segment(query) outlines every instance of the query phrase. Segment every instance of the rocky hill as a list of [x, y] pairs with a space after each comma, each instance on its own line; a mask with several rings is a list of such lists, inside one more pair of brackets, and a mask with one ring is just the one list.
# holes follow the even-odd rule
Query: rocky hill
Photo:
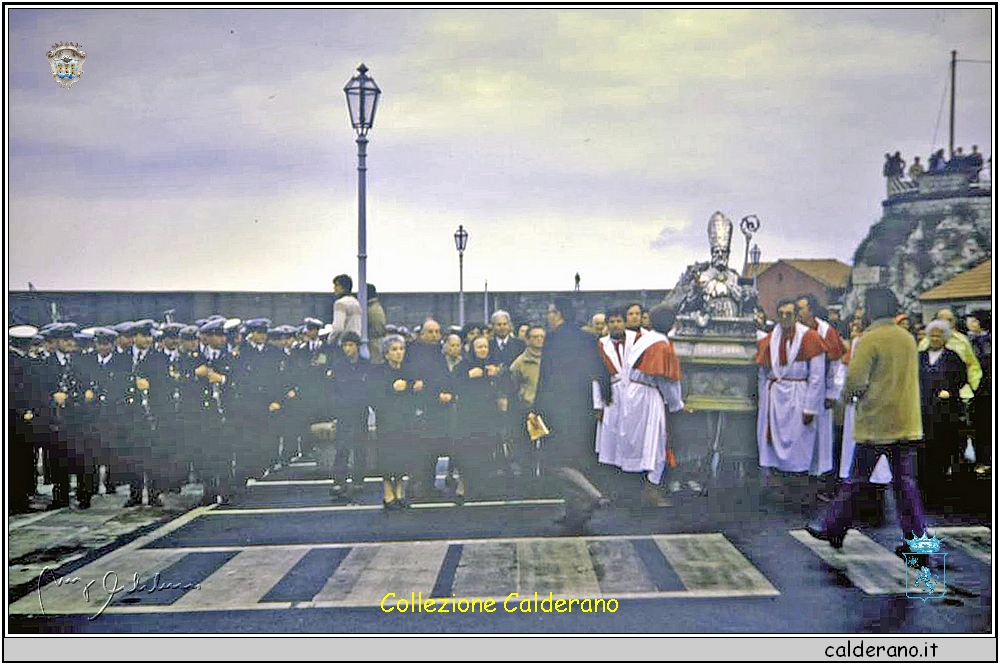
[[[883, 203], [883, 215], [856, 250], [853, 261], [855, 267], [881, 267], [881, 283], [894, 291], [906, 311], [917, 311], [920, 294], [990, 257], [992, 249], [992, 221], [991, 186], [989, 181], [969, 183], [965, 176], [945, 175], [925, 176], [916, 183], [902, 183], [908, 187], [890, 187], [890, 195]], [[862, 302], [865, 286], [852, 284], [845, 299], [846, 312]]]

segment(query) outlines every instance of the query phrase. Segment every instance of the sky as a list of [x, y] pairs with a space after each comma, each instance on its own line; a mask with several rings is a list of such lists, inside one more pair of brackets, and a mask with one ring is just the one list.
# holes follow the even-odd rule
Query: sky
[[[7, 8], [7, 289], [80, 290], [330, 291], [332, 276], [346, 272], [358, 280], [357, 150], [342, 88], [362, 61], [383, 92], [368, 145], [367, 276], [382, 292], [457, 291], [459, 269], [453, 234], [461, 223], [470, 234], [463, 265], [466, 290], [570, 290], [577, 272], [584, 290], [671, 289], [688, 264], [708, 259], [707, 222], [717, 209], [735, 221], [731, 266], [741, 270], [745, 247], [738, 220], [757, 214], [762, 262], [785, 258], [835, 258], [848, 263], [886, 198], [882, 155], [899, 150], [908, 163], [947, 145], [949, 52], [959, 52], [958, 64], [955, 144], [993, 155], [995, 16], [990, 8], [679, 9], [509, 8], [101, 8]], [[78, 42], [87, 54], [81, 79], [67, 90], [55, 83], [45, 53], [59, 41]]]

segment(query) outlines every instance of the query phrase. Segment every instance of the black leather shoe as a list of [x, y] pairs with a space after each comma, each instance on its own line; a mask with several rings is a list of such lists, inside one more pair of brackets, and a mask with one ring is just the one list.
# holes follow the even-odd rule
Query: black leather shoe
[[827, 541], [834, 549], [842, 549], [846, 534], [840, 534], [834, 535], [824, 530], [818, 525], [814, 523], [810, 523], [805, 526], [805, 530], [813, 537], [817, 539]]
[[52, 496], [52, 501], [47, 509], [52, 510], [69, 507], [69, 490], [68, 486], [57, 485], [53, 487]]
[[123, 507], [127, 508], [141, 506], [142, 504], [142, 495], [141, 491], [136, 492], [132, 491], [129, 496]]

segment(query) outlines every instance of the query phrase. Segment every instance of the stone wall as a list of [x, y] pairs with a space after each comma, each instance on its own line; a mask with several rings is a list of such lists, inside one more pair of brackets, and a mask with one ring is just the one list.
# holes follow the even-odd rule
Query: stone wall
[[[299, 323], [309, 315], [328, 322], [332, 319], [333, 296], [329, 293], [206, 292], [136, 292], [10, 291], [8, 295], [8, 324], [25, 323], [40, 325], [51, 321], [51, 304], [55, 303], [61, 321], [71, 320], [84, 325], [95, 325], [147, 318], [162, 321], [164, 310], [175, 309], [174, 321], [189, 322], [215, 314], [241, 318], [267, 317], [275, 323]], [[544, 322], [548, 305], [556, 295], [569, 296], [577, 306], [581, 321], [613, 304], [637, 302], [649, 308], [666, 298], [669, 290], [653, 289], [632, 291], [495, 292], [489, 294], [489, 311], [504, 309], [510, 312], [515, 322]], [[384, 293], [379, 296], [390, 323], [412, 327], [419, 324], [428, 316], [436, 318], [445, 326], [458, 323], [458, 293]], [[484, 292], [465, 294], [466, 322], [478, 322], [484, 319]]]
[[[926, 176], [920, 180], [919, 193], [889, 198], [883, 204], [883, 216], [872, 228], [855, 253], [854, 267], [882, 266], [882, 283], [893, 290], [905, 310], [916, 313], [922, 309], [918, 299], [921, 293], [967, 270], [990, 256], [992, 251], [992, 212], [991, 188], [969, 183], [954, 175]], [[846, 312], [863, 303], [865, 287], [852, 285], [845, 298]]]

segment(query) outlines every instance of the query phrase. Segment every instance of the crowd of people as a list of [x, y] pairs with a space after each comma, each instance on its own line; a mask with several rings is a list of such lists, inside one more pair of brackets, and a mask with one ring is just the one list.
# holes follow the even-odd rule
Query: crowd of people
[[[628, 353], [640, 335], [661, 355], [665, 336], [641, 327], [643, 310], [637, 305], [608, 313], [612, 330], [576, 325], [571, 301], [551, 305], [546, 324], [524, 323], [515, 330], [509, 313], [497, 310], [487, 324], [472, 324], [443, 333], [439, 322], [429, 318], [413, 331], [386, 323], [375, 293], [369, 290], [368, 349], [361, 343], [359, 306], [350, 278], [343, 274], [334, 280], [336, 300], [331, 324], [307, 317], [300, 326], [278, 325], [263, 317], [243, 320], [214, 315], [190, 325], [146, 319], [85, 328], [70, 322], [12, 326], [9, 331], [10, 509], [15, 512], [28, 511], [36, 497], [39, 461], [53, 494], [49, 509], [70, 506], [71, 476], [75, 476], [75, 507], [87, 510], [94, 495], [128, 486], [126, 505], [160, 505], [165, 495], [192, 483], [203, 485], [205, 503], [237, 501], [247, 484], [332, 441], [333, 454], [327, 456], [335, 497], [350, 500], [360, 488], [359, 473], [381, 474], [386, 509], [406, 508], [412, 498], [443, 492], [461, 503], [467, 495], [503, 494], [510, 476], [539, 474], [546, 465], [571, 497], [586, 497], [571, 506], [566, 524], [579, 524], [605, 494], [585, 485], [585, 459], [595, 456], [595, 399], [607, 410], [621, 408], [625, 398], [591, 390], [594, 385], [612, 386], [598, 349], [599, 338], [628, 340]], [[605, 426], [605, 459], [633, 473], [662, 474], [663, 456], [634, 450], [620, 462], [608, 446], [614, 438]], [[528, 433], [528, 421], [548, 427], [543, 455]], [[653, 423], [650, 451], [666, 439], [663, 418]], [[619, 356], [617, 370], [630, 360]]]
[[[566, 502], [565, 526], [579, 530], [612, 496], [638, 506], [668, 506], [674, 466], [670, 421], [687, 408], [681, 390], [682, 370], [669, 337], [676, 313], [664, 304], [648, 310], [634, 303], [611, 307], [580, 326], [571, 299], [554, 298], [543, 322], [514, 323], [508, 311], [495, 311], [488, 322], [447, 329], [430, 317], [413, 331], [387, 323], [373, 288], [369, 291], [368, 348], [362, 343], [360, 310], [349, 276], [334, 279], [336, 300], [331, 324], [307, 317], [299, 326], [277, 325], [263, 317], [241, 320], [215, 315], [191, 324], [142, 320], [86, 329], [69, 322], [9, 329], [10, 508], [14, 513], [29, 510], [37, 488], [39, 459], [56, 508], [70, 505], [70, 475], [76, 475], [75, 507], [86, 509], [102, 481], [106, 493], [128, 485], [127, 505], [160, 504], [163, 496], [193, 482], [203, 485], [205, 503], [236, 501], [248, 484], [290, 463], [296, 456], [326, 447], [334, 498], [350, 501], [359, 491], [362, 474], [380, 474], [385, 509], [405, 509], [414, 498], [446, 495], [461, 504], [468, 496], [503, 496], [517, 476], [549, 478]], [[851, 364], [863, 349], [858, 343], [882, 324], [860, 308], [848, 322], [829, 316], [811, 294], [779, 303], [772, 323], [758, 311], [758, 454], [766, 495], [797, 478], [815, 478], [816, 500], [833, 500], [838, 480], [848, 485], [868, 424], [850, 387]], [[989, 472], [991, 410], [988, 372], [991, 354], [988, 313], [967, 316], [968, 337], [957, 330], [954, 313], [943, 309], [916, 340], [910, 318], [893, 311], [889, 321], [913, 342], [922, 447], [915, 448], [914, 471], [925, 504], [944, 501], [942, 486], [967, 453], [962, 433], [973, 430], [978, 472]], [[895, 466], [874, 473], [884, 483], [900, 472]]]
[[965, 154], [963, 147], [957, 147], [951, 157], [946, 157], [943, 147], [930, 155], [926, 164], [922, 163], [920, 157], [916, 156], [908, 169], [899, 151], [892, 153], [886, 153], [883, 168], [883, 177], [893, 180], [900, 180], [907, 175], [911, 181], [915, 182], [927, 174], [936, 175], [950, 173], [960, 173], [968, 176], [969, 182], [978, 181], [980, 172], [984, 169], [984, 158], [977, 145], [973, 145], [971, 153]]
[[[959, 331], [953, 310], [942, 308], [928, 325], [913, 326], [911, 315], [899, 313], [898, 304], [889, 290], [872, 288], [876, 315], [862, 306], [848, 321], [832, 320], [811, 294], [779, 302], [774, 323], [758, 316], [758, 449], [765, 491], [778, 495], [801, 480], [812, 478], [805, 502], [811, 506], [836, 500], [838, 486], [851, 484], [853, 473], [876, 485], [889, 484], [900, 472], [885, 451], [872, 457], [866, 433], [910, 418], [906, 433], [892, 432], [875, 443], [894, 443], [905, 439], [913, 448], [912, 468], [907, 473], [919, 489], [921, 506], [949, 509], [956, 494], [947, 492], [948, 480], [966, 474], [986, 475], [990, 470], [992, 410], [989, 375], [991, 360], [990, 314], [975, 310], [964, 319], [969, 336]], [[885, 400], [881, 410], [861, 416], [867, 383], [882, 380], [891, 355], [912, 355], [913, 375], [882, 386], [896, 398]], [[859, 343], [884, 337], [879, 353]], [[916, 415], [902, 413], [909, 397], [916, 406]], [[882, 330], [887, 323], [901, 332], [888, 335]]]

